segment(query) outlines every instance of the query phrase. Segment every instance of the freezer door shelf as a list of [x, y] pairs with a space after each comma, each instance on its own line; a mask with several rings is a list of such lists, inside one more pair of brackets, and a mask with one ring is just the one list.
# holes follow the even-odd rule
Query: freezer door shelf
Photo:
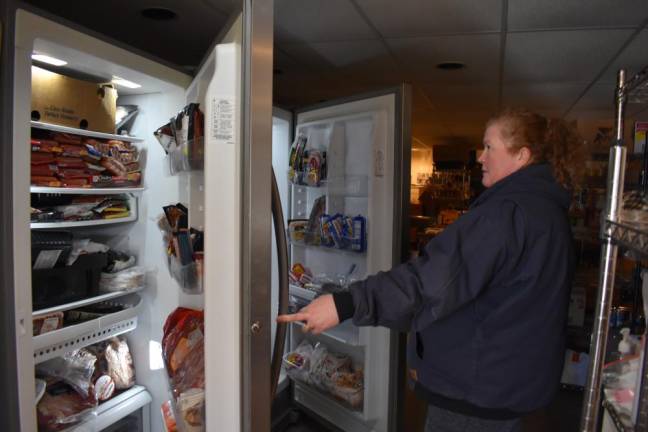
[[72, 134], [95, 138], [111, 140], [118, 140], [130, 142], [140, 142], [145, 141], [141, 138], [129, 136], [90, 131], [90, 130], [81, 129], [58, 125], [35, 121], [30, 121], [30, 126], [34, 128], [51, 131]]
[[91, 420], [64, 430], [64, 432], [93, 432], [100, 431], [104, 429], [141, 408], [146, 406], [151, 403], [152, 397], [143, 386], [137, 385], [101, 404], [97, 407], [96, 414]]
[[34, 351], [34, 363], [39, 363], [62, 355], [67, 352], [79, 349], [110, 338], [133, 330], [137, 327], [138, 315], [142, 301], [138, 295], [134, 295], [112, 302], [129, 306], [124, 310], [103, 316], [99, 318], [57, 330], [41, 335], [33, 337]]

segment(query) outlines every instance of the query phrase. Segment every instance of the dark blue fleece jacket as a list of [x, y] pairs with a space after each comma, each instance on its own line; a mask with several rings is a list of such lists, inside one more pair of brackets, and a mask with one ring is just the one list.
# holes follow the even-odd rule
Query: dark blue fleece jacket
[[570, 201], [568, 193], [555, 181], [548, 165], [538, 164], [526, 167], [501, 180], [485, 191], [464, 215], [428, 243], [421, 257], [353, 284], [350, 289], [351, 296], [336, 295], [335, 300], [341, 320], [351, 317], [356, 325], [378, 325], [409, 332], [408, 357], [410, 376], [417, 392], [431, 403], [454, 411], [485, 418], [512, 418], [541, 407], [549, 403], [558, 387], [563, 364], [567, 308], [574, 263], [571, 232], [567, 214]]

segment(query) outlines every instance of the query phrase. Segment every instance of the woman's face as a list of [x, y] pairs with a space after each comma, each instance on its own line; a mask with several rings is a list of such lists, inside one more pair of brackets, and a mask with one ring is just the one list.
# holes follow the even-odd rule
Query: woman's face
[[497, 121], [486, 129], [483, 140], [484, 150], [478, 161], [482, 166], [482, 184], [487, 188], [523, 167], [528, 163], [528, 157], [522, 154], [522, 150], [518, 151], [510, 152], [508, 147], [501, 134], [501, 127]]

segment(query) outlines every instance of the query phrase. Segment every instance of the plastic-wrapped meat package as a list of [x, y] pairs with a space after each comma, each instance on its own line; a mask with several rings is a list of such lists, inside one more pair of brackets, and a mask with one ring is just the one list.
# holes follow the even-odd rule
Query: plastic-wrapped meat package
[[84, 420], [89, 416], [93, 415], [97, 402], [92, 392], [86, 396], [81, 395], [75, 388], [62, 381], [51, 381], [47, 386], [45, 391], [37, 406], [37, 419], [40, 432], [47, 431], [60, 431]]
[[70, 385], [81, 395], [85, 398], [89, 397], [93, 395], [92, 382], [92, 378], [95, 368], [96, 356], [86, 349], [82, 349], [66, 353], [63, 356], [54, 358], [45, 362], [36, 365], [36, 373], [41, 376], [63, 380]]
[[204, 421], [204, 312], [185, 308], [177, 308], [167, 319], [164, 325], [164, 334], [162, 342], [163, 355], [171, 387], [180, 418], [175, 420], [182, 422], [186, 431], [203, 431], [205, 427]]
[[121, 390], [127, 389], [131, 387], [135, 384], [135, 372], [132, 357], [130, 353], [129, 348], [125, 340], [121, 340], [117, 338], [112, 338], [104, 353], [107, 366], [107, 373], [113, 380], [116, 389]]

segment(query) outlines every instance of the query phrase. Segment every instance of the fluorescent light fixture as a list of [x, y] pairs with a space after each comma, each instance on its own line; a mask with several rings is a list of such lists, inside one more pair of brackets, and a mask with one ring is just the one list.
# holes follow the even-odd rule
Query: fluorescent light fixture
[[42, 54], [38, 54], [32, 53], [32, 54], [31, 58], [34, 60], [45, 63], [55, 66], [63, 66], [67, 64], [67, 62], [47, 55]]
[[142, 85], [124, 79], [116, 76], [113, 76], [111, 83], [124, 87], [132, 89], [140, 88], [141, 86]]
[[151, 371], [163, 369], [164, 365], [162, 354], [162, 348], [160, 343], [151, 339], [149, 342], [149, 367]]

